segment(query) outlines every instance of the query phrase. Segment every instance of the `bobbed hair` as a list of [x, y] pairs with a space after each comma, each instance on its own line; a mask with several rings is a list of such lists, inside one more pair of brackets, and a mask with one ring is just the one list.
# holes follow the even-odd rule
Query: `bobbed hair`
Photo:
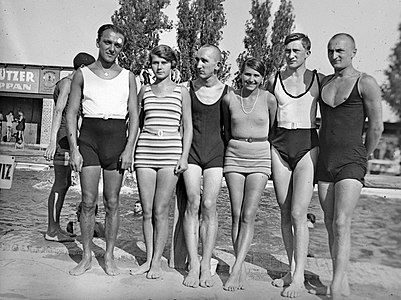
[[149, 62], [152, 63], [152, 55], [160, 57], [171, 63], [171, 68], [174, 69], [177, 65], [177, 60], [178, 62], [177, 56], [174, 50], [169, 46], [161, 44], [155, 47], [150, 51], [149, 56]]
[[294, 41], [298, 41], [297, 40], [301, 41], [302, 44], [304, 48], [305, 49], [309, 51], [311, 50], [311, 42], [308, 36], [302, 33], [291, 33], [285, 38], [284, 43], [285, 46]]
[[252, 57], [248, 57], [243, 63], [240, 70], [241, 74], [244, 72], [246, 66], [247, 67], [248, 67], [255, 70], [260, 73], [263, 78], [265, 75], [265, 67], [264, 63], [260, 60], [256, 58]]

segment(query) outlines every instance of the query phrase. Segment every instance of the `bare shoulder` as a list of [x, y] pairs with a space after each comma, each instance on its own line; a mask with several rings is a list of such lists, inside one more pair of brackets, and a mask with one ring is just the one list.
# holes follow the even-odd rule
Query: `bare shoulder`
[[360, 80], [360, 84], [363, 86], [367, 85], [368, 86], [373, 85], [378, 87], [377, 81], [376, 81], [374, 77], [368, 74], [362, 72]]
[[231, 88], [230, 88], [227, 93], [223, 96], [223, 99], [222, 99], [224, 103], [229, 103], [232, 98], [236, 97], [236, 95], [237, 91], [235, 89]]

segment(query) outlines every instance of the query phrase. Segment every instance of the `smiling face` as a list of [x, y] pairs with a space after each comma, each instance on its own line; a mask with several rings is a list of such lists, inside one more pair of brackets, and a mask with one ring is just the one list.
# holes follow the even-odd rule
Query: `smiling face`
[[99, 49], [99, 55], [104, 61], [109, 62], [114, 62], [117, 57], [121, 51], [123, 47], [124, 41], [124, 36], [121, 34], [116, 32], [111, 29], [104, 30], [101, 36], [100, 39], [97, 39], [97, 46]]
[[153, 72], [157, 79], [162, 80], [171, 75], [171, 67], [172, 66], [171, 62], [170, 62], [163, 58], [152, 54], [151, 57], [151, 67]]
[[352, 60], [356, 53], [355, 44], [350, 38], [344, 35], [340, 35], [331, 39], [328, 44], [327, 48], [328, 58], [331, 64], [335, 70], [341, 70], [346, 68], [352, 65]]
[[263, 78], [261, 74], [257, 71], [249, 66], [245, 66], [245, 67], [242, 73], [241, 73], [243, 88], [252, 91], [258, 88], [262, 82]]
[[310, 51], [304, 48], [304, 47], [301, 40], [296, 40], [287, 44], [285, 47], [284, 54], [285, 52], [285, 57], [288, 68], [295, 69], [296, 69], [305, 64], [306, 60], [309, 56], [310, 55]]

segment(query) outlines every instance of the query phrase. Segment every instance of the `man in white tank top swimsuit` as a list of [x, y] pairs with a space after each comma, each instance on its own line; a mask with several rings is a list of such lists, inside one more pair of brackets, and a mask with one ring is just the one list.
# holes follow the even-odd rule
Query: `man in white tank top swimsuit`
[[[70, 158], [70, 163], [73, 170], [80, 172], [82, 195], [82, 211], [80, 224], [82, 236], [83, 253], [81, 262], [69, 272], [73, 275], [78, 276], [90, 269], [92, 260], [91, 247], [95, 223], [95, 211], [97, 199], [99, 179], [102, 171], [103, 181], [103, 201], [106, 213], [105, 220], [105, 227], [106, 249], [104, 257], [106, 273], [111, 276], [119, 275], [119, 271], [114, 260], [113, 252], [119, 225], [119, 194], [122, 182], [124, 171], [131, 168], [133, 148], [138, 130], [137, 92], [135, 76], [131, 72], [120, 67], [115, 61], [125, 42], [125, 36], [123, 31], [114, 25], [106, 24], [99, 28], [96, 43], [99, 50], [98, 59], [92, 64], [77, 71], [73, 78], [67, 113], [67, 131], [71, 151]], [[82, 105], [83, 119], [78, 142], [77, 135], [77, 117], [82, 98]], [[127, 112], [129, 117], [129, 125], [127, 134], [126, 121]]]
[[276, 279], [271, 283], [278, 287], [284, 287], [282, 295], [286, 297], [295, 298], [305, 292], [304, 279], [304, 271], [308, 248], [309, 234], [307, 226], [307, 210], [312, 196], [314, 184], [314, 176], [318, 154], [318, 138], [316, 130], [316, 110], [319, 93], [319, 79], [322, 75], [307, 69], [305, 63], [310, 54], [311, 43], [308, 37], [301, 33], [293, 33], [285, 38], [285, 57], [287, 65], [285, 70], [278, 73], [270, 78], [268, 88], [270, 92], [274, 94], [277, 100], [277, 125], [270, 139], [272, 150], [272, 172], [276, 196], [281, 212], [281, 225], [283, 239], [291, 270], [282, 278]]

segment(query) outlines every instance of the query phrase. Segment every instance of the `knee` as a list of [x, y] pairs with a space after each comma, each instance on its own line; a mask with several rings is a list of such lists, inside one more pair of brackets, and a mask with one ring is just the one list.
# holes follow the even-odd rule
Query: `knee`
[[344, 215], [339, 215], [334, 219], [333, 224], [334, 233], [337, 235], [343, 235], [349, 232], [350, 231], [351, 223], [351, 219]]
[[252, 212], [248, 211], [244, 211], [241, 216], [241, 223], [244, 224], [253, 224], [255, 219], [255, 214]]
[[109, 199], [105, 201], [104, 200], [104, 205], [106, 213], [107, 212], [114, 212], [118, 210], [118, 199]]
[[214, 200], [210, 199], [204, 199], [204, 200], [202, 203], [201, 211], [202, 209], [202, 214], [207, 215], [212, 215], [216, 213], [216, 202]]
[[293, 208], [291, 212], [291, 217], [293, 221], [293, 223], [298, 224], [306, 223], [307, 220], [306, 211], [297, 208]]
[[186, 214], [193, 215], [198, 215], [199, 211], [200, 199], [199, 195], [190, 195], [192, 196], [188, 196], [188, 198], [186, 210]]
[[168, 207], [167, 205], [163, 205], [159, 207], [158, 207], [155, 209], [154, 210], [153, 215], [155, 222], [158, 222], [166, 220], [168, 217]]
[[58, 179], [56, 178], [54, 183], [53, 186], [53, 191], [57, 192], [62, 193], [67, 191], [71, 185], [71, 178], [64, 178], [62, 179], [58, 178]]
[[96, 203], [94, 202], [87, 202], [83, 201], [81, 204], [82, 213], [88, 215], [95, 215], [96, 205]]

